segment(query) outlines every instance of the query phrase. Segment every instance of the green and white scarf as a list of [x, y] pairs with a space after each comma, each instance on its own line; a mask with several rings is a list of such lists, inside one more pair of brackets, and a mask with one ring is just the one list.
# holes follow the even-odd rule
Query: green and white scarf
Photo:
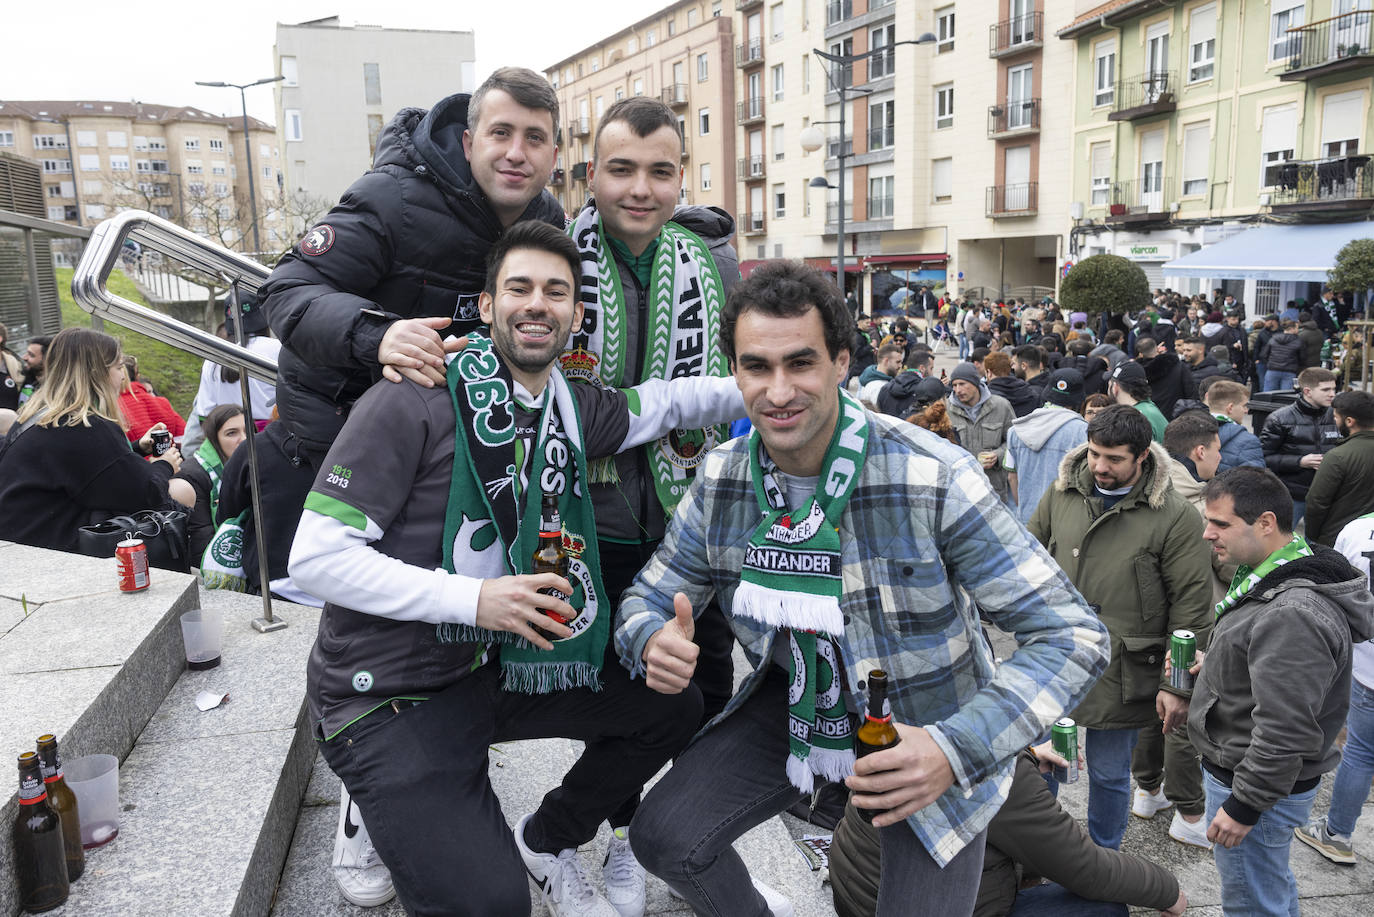
[[536, 695], [575, 688], [601, 689], [599, 672], [610, 634], [608, 616], [600, 614], [602, 589], [593, 514], [585, 495], [586, 462], [577, 407], [566, 379], [556, 369], [547, 380], [543, 409], [529, 449], [515, 423], [512, 377], [483, 333], [469, 333], [467, 347], [448, 362], [447, 381], [456, 414], [455, 452], [444, 529], [444, 570], [484, 578], [529, 572], [537, 545], [542, 492], [557, 493], [573, 595], [565, 599], [578, 613], [567, 625], [574, 635], [554, 642], [553, 651], [542, 651], [515, 634], [463, 624], [436, 624], [436, 638], [441, 642], [498, 643], [505, 690]]
[[869, 429], [860, 403], [841, 389], [839, 418], [822, 462], [819, 490], [794, 512], [789, 512], [777, 476], [778, 470], [766, 455], [757, 429], [749, 437], [751, 475], [763, 520], [748, 543], [740, 584], [733, 598], [731, 613], [787, 630], [790, 642], [789, 753], [786, 770], [790, 782], [802, 791], [811, 792], [815, 774], [834, 781], [852, 774], [854, 759], [853, 734], [843, 694], [843, 663], [837, 639], [843, 635], [841, 546], [838, 531], [839, 521], [858, 480], [865, 458]]
[[223, 460], [212, 441], [208, 438], [201, 443], [195, 454], [197, 461], [207, 474], [210, 481], [210, 511], [212, 523], [218, 526], [218, 502], [223, 469]]
[[[644, 330], [642, 370], [638, 379], [628, 379], [628, 384], [693, 375], [727, 376], [727, 361], [719, 345], [719, 325], [725, 290], [710, 251], [697, 235], [671, 221], [661, 231], [652, 268], [648, 314]], [[569, 379], [610, 387], [622, 387], [625, 369], [633, 363], [628, 351], [626, 302], [614, 256], [602, 240], [602, 224], [594, 203], [589, 203], [578, 215], [569, 232], [582, 254], [583, 265], [580, 296], [584, 309], [583, 325], [572, 334], [568, 349], [561, 358], [562, 369]], [[645, 446], [660, 504], [670, 516], [690, 484], [695, 470], [708, 452], [727, 437], [726, 426], [692, 430], [677, 430]], [[596, 483], [616, 483], [615, 462], [607, 459], [593, 463], [590, 480]]]
[[1302, 537], [1295, 534], [1289, 542], [1271, 554], [1253, 569], [1245, 565], [1239, 566], [1227, 593], [1215, 607], [1216, 618], [1220, 617], [1232, 608], [1266, 576], [1274, 570], [1301, 557], [1313, 556], [1312, 550]]

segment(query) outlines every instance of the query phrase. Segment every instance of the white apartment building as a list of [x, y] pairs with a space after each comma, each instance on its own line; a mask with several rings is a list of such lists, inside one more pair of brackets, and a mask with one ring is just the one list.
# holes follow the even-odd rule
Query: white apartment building
[[278, 24], [274, 49], [275, 73], [284, 78], [275, 85], [275, 101], [288, 193], [330, 207], [356, 178], [371, 167], [378, 135], [399, 110], [408, 107], [428, 108], [446, 95], [476, 90], [474, 37], [471, 31], [408, 30], [366, 25], [342, 26], [337, 16], [296, 24]]

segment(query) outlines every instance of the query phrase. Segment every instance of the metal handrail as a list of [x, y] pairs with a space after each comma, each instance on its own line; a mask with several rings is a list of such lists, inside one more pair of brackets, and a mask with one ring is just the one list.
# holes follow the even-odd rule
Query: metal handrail
[[241, 322], [235, 322], [240, 344], [231, 343], [195, 327], [114, 294], [105, 285], [121, 254], [126, 240], [134, 240], [151, 251], [160, 252], [227, 283], [235, 307], [242, 290], [256, 293], [271, 271], [266, 266], [205, 239], [149, 212], [128, 210], [99, 224], [94, 230], [73, 275], [72, 291], [75, 301], [86, 311], [224, 366], [238, 369], [251, 477], [253, 481], [252, 500], [259, 565], [259, 580], [264, 616], [251, 622], [255, 630], [269, 633], [287, 625], [273, 614], [261, 496], [262, 489], [251, 397], [248, 381], [249, 376], [271, 383], [276, 383], [276, 362], [244, 348]]
[[268, 268], [238, 253], [229, 250], [149, 212], [130, 209], [102, 222], [94, 229], [73, 275], [72, 290], [75, 301], [86, 311], [219, 364], [242, 371], [261, 381], [276, 384], [276, 361], [110, 292], [106, 285], [111, 272], [118, 264], [125, 240], [130, 239], [213, 276], [220, 277], [246, 291], [255, 293], [270, 273]]

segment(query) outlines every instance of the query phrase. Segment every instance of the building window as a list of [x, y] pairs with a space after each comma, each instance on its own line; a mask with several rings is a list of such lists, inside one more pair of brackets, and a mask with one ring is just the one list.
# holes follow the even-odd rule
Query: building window
[[1281, 282], [1270, 280], [1256, 280], [1256, 299], [1255, 306], [1257, 315], [1275, 314], [1280, 311], [1280, 302]]
[[135, 151], [144, 151], [148, 150], [148, 138], [136, 135], [133, 139]]
[[677, 34], [676, 18], [670, 18], [667, 22], [667, 34], [670, 38]]
[[64, 196], [61, 185], [49, 185], [46, 190], [48, 197], [59, 198]]
[[604, 96], [597, 96], [594, 100], [594, 108], [595, 116], [599, 122], [604, 112]]
[[1304, 24], [1305, 7], [1304, 0], [1271, 0], [1271, 45], [1269, 58], [1271, 62], [1285, 60], [1300, 53], [1301, 39], [1297, 34], [1290, 35], [1288, 30]]
[[84, 180], [82, 184], [82, 194], [89, 196], [100, 195], [104, 193], [105, 189], [104, 183], [99, 180]]
[[706, 191], [711, 190], [711, 167], [709, 163], [705, 163], [700, 165], [700, 184], [701, 190]]
[[697, 78], [698, 82], [703, 82], [707, 80], [709, 76], [709, 55], [706, 53], [697, 54], [696, 63], [697, 61]]
[[808, 94], [810, 90], [810, 54], [802, 56], [802, 90], [803, 94]]
[[130, 169], [130, 161], [128, 155], [111, 155], [110, 160], [110, 167], [112, 172], [128, 172]]
[[200, 151], [200, 142], [199, 138], [186, 138], [184, 141], [184, 147], [186, 151]]
[[616, 87], [614, 93], [614, 97], [615, 101], [619, 101], [625, 98], [624, 91], [624, 87]]
[[151, 163], [150, 160], [144, 159], [137, 159], [135, 162], [135, 170], [139, 173], [147, 173], [152, 171]]
[[932, 161], [932, 194], [934, 202], [947, 202], [952, 200], [952, 158], [940, 158]]
[[61, 205], [51, 205], [47, 207], [48, 220], [60, 222], [64, 219], [64, 207]]
[[222, 196], [228, 194], [228, 187], [227, 183], [221, 182], [217, 182], [213, 184], [213, 190], [216, 195]]
[[590, 62], [590, 69], [592, 73], [599, 72], [600, 66], [600, 57], [598, 56], [592, 58]]
[[1266, 188], [1278, 186], [1282, 177], [1282, 164], [1293, 159], [1296, 145], [1296, 104], [1287, 104], [1263, 109], [1261, 140], [1262, 162], [1262, 175], [1261, 186]]
[[[687, 13], [686, 22], [689, 29], [694, 27], [698, 24], [699, 18], [698, 10], [695, 8], [688, 8]], [[713, 5], [713, 16], [719, 15], [719, 3]]]
[[384, 127], [384, 119], [382, 115], [378, 114], [367, 114], [367, 130], [369, 142], [369, 159], [375, 156], [376, 147], [380, 134]]
[[13, 131], [0, 131], [0, 147], [13, 147], [15, 144]]
[[698, 114], [698, 130], [699, 136], [706, 136], [710, 134], [710, 112], [709, 108], [700, 108]]
[[269, 165], [265, 165], [262, 167], [263, 177], [265, 179], [272, 179], [272, 167]]
[[77, 131], [77, 143], [78, 147], [94, 147], [98, 146], [97, 131], [83, 131]]
[[1206, 122], [1184, 126], [1182, 196], [1203, 196], [1207, 192], [1209, 170], [1208, 163], [1210, 148], [1210, 125]]
[[366, 105], [382, 105], [382, 98], [380, 83], [380, 68], [378, 63], [372, 62], [363, 62], [363, 73], [365, 100]]
[[293, 87], [298, 85], [298, 78], [297, 59], [293, 56], [284, 56], [280, 58], [280, 74], [283, 78], [282, 82], [282, 86]]
[[284, 113], [285, 138], [287, 142], [300, 142], [302, 139], [302, 131], [301, 114], [300, 110], [290, 109], [286, 109]]
[[773, 101], [782, 101], [784, 98], [785, 83], [784, 78], [784, 68], [782, 64], [778, 64], [771, 69], [772, 93], [772, 97]]
[[770, 38], [772, 42], [777, 42], [782, 40], [784, 36], [784, 10], [782, 2], [770, 6]]
[[1189, 16], [1189, 82], [1196, 82], [1212, 78], [1214, 70], [1216, 18], [1216, 6], [1211, 5], [1193, 9]]
[[935, 11], [936, 20], [937, 54], [954, 51], [955, 31], [955, 10], [952, 5]]
[[633, 80], [633, 96], [642, 96], [644, 93], [644, 89], [643, 78]]
[[1101, 142], [1090, 145], [1091, 197], [1089, 202], [1093, 205], [1107, 205], [1110, 201], [1111, 179], [1111, 144], [1107, 142]]
[[1094, 47], [1094, 107], [1110, 105], [1114, 103], [1115, 78], [1115, 40], [1108, 40], [1097, 43]]
[[43, 171], [46, 173], [70, 173], [73, 171], [71, 161], [67, 159], [41, 159]]
[[206, 185], [202, 182], [187, 182], [187, 191], [190, 195], [199, 197], [204, 195]]
[[79, 158], [80, 160], [80, 167], [82, 171], [93, 172], [98, 172], [101, 168], [99, 154], [81, 154]]
[[208, 149], [212, 152], [223, 152], [225, 147], [223, 139], [210, 139], [208, 142]]
[[869, 178], [868, 219], [877, 219], [892, 218], [894, 209], [894, 176], [889, 176]]
[[212, 161], [212, 174], [222, 176], [227, 174], [226, 166], [223, 161]]
[[101, 220], [105, 219], [106, 209], [103, 204], [93, 203], [85, 205], [85, 215], [87, 219], [96, 220]]
[[935, 129], [951, 128], [954, 123], [954, 90], [953, 83], [935, 87]]
[[165, 138], [155, 137], [150, 137], [148, 140], [148, 149], [151, 151], [166, 151], [167, 147]]
[[784, 218], [786, 210], [785, 201], [785, 185], [781, 183], [773, 185], [773, 214], [774, 218]]
[[[831, 85], [827, 87], [828, 91], [833, 90], [835, 84], [848, 87], [853, 85], [853, 65], [848, 63], [843, 65], [835, 65], [830, 72]], [[853, 38], [851, 37], [831, 44], [829, 50], [832, 55], [843, 57], [849, 57], [853, 55]]]
[[889, 100], [869, 104], [869, 131], [867, 148], [871, 151], [891, 148], [895, 142], [895, 100]]
[[67, 137], [63, 135], [47, 134], [40, 135], [34, 135], [33, 140], [34, 148], [39, 150], [48, 149], [68, 149]]
[[1359, 138], [1363, 121], [1364, 99], [1365, 94], [1362, 89], [1349, 92], [1328, 95], [1323, 99], [1321, 132], [1320, 136], [1322, 155], [1328, 157], [1341, 157], [1357, 154], [1359, 147]]
[[891, 47], [895, 42], [895, 24], [872, 29], [870, 35], [870, 50], [874, 52], [868, 59], [869, 63], [869, 79], [874, 80], [893, 75], [895, 68], [895, 50]]
[[127, 148], [128, 144], [127, 135], [125, 131], [107, 131], [107, 138], [106, 143], [108, 147], [115, 148]]
[[186, 160], [186, 169], [188, 174], [195, 175], [203, 174], [203, 165], [201, 160]]
[[627, 40], [626, 51], [627, 56], [637, 53], [638, 49], [638, 39], [633, 36]]
[[780, 161], [784, 159], [784, 129], [783, 125], [773, 125], [771, 132], [771, 140], [774, 161]]

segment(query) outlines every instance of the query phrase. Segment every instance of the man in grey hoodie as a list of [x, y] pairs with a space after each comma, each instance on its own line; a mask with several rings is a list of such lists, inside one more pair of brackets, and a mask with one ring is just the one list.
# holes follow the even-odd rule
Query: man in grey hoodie
[[1337, 552], [1304, 541], [1292, 532], [1291, 498], [1284, 484], [1268, 470], [1236, 467], [1207, 484], [1205, 537], [1219, 560], [1241, 564], [1229, 591], [1217, 606], [1217, 620], [1197, 676], [1188, 716], [1188, 732], [1203, 761], [1208, 832], [1222, 884], [1223, 914], [1297, 913], [1297, 888], [1288, 858], [1293, 829], [1306, 823], [1323, 774], [1335, 768], [1340, 756], [1334, 741], [1345, 722], [1350, 696], [1352, 641], [1365, 641], [1374, 633], [1374, 603], [1366, 577]]
[[1049, 375], [1043, 393], [1043, 406], [1014, 421], [1007, 435], [1007, 443], [1003, 463], [1017, 515], [1023, 524], [1028, 523], [1043, 494], [1056, 480], [1060, 464], [1067, 453], [1086, 442], [1087, 423], [1078, 412], [1083, 400], [1083, 375], [1075, 369], [1060, 369]]
[[1011, 503], [1006, 470], [1002, 469], [1007, 433], [1016, 417], [1011, 404], [1003, 397], [990, 393], [973, 364], [969, 362], [960, 362], [951, 373], [951, 394], [947, 401], [949, 416], [964, 449], [977, 457], [994, 489], [1004, 502]]

